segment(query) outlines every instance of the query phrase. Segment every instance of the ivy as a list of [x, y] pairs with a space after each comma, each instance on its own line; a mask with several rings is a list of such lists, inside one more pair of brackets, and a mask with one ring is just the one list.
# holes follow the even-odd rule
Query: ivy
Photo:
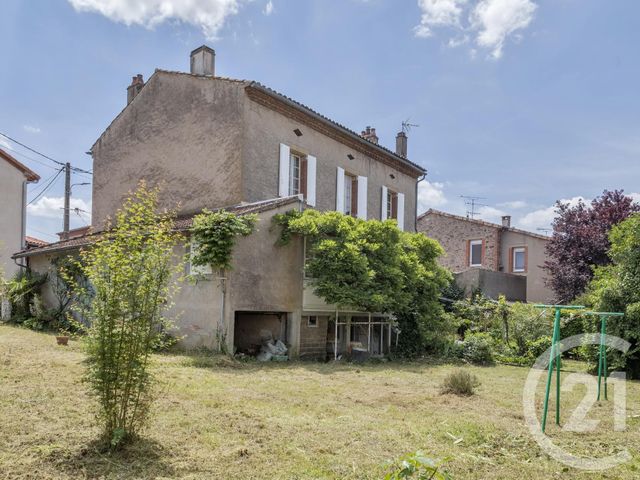
[[273, 222], [281, 227], [280, 244], [286, 245], [295, 234], [307, 238], [307, 256], [305, 268], [309, 275], [316, 294], [330, 304], [335, 304], [340, 308], [348, 307], [370, 312], [395, 314], [400, 323], [411, 323], [419, 340], [428, 341], [441, 326], [437, 326], [445, 318], [439, 299], [440, 293], [451, 281], [451, 274], [437, 263], [437, 258], [445, 252], [438, 242], [421, 234], [401, 231], [393, 220], [382, 221], [357, 219], [337, 212], [320, 212], [312, 209], [301, 212], [292, 211], [274, 216]]
[[239, 216], [224, 210], [212, 212], [204, 208], [201, 214], [195, 215], [191, 232], [193, 241], [192, 248], [193, 248], [191, 261], [193, 265], [198, 266], [210, 265], [214, 268], [221, 269], [230, 269], [235, 240], [239, 236], [249, 236], [254, 230], [258, 215], [252, 214]]

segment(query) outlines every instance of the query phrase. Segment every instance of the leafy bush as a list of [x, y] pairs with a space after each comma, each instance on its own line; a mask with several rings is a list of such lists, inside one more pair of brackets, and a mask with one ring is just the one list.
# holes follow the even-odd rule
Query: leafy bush
[[161, 314], [169, 305], [176, 284], [169, 281], [182, 269], [180, 261], [173, 262], [173, 249], [179, 239], [173, 229], [173, 215], [166, 213], [158, 214], [158, 189], [148, 189], [142, 182], [139, 189], [128, 199], [117, 213], [115, 226], [81, 254], [81, 269], [93, 288], [93, 296], [87, 313], [90, 323], [86, 344], [88, 369], [86, 377], [99, 403], [99, 415], [105, 439], [113, 449], [136, 437], [147, 419], [153, 396], [154, 381], [149, 368], [152, 351], [164, 341], [164, 332], [168, 327], [167, 319]]
[[21, 324], [30, 319], [33, 318], [32, 307], [34, 296], [39, 293], [40, 289], [47, 279], [47, 276], [39, 274], [28, 269], [20, 269], [8, 283], [6, 287], [6, 291], [11, 304], [11, 322]]
[[526, 354], [531, 363], [535, 362], [535, 360], [547, 350], [551, 347], [552, 343], [552, 337], [547, 335], [539, 338], [535, 340], [528, 340], [526, 344]]
[[477, 364], [488, 364], [493, 363], [493, 340], [489, 334], [483, 333], [473, 333], [467, 335], [464, 340], [463, 347], [463, 358], [469, 362]]
[[441, 393], [446, 394], [453, 394], [461, 396], [472, 396], [475, 392], [475, 388], [479, 386], [480, 382], [476, 376], [466, 370], [458, 369], [446, 376], [441, 387]]
[[394, 462], [392, 467], [392, 471], [385, 475], [384, 480], [400, 480], [404, 479], [425, 480], [451, 480], [451, 476], [446, 471], [442, 469], [442, 465], [451, 459], [447, 458], [440, 460], [435, 460], [428, 457], [421, 451], [407, 455]]

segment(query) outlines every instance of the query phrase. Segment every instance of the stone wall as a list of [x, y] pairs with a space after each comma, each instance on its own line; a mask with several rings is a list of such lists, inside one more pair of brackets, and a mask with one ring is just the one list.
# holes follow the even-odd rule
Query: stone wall
[[484, 240], [484, 252], [482, 264], [482, 268], [489, 270], [499, 270], [500, 232], [499, 228], [442, 215], [431, 213], [418, 218], [418, 231], [438, 241], [445, 250], [446, 255], [440, 258], [440, 263], [454, 272], [460, 272], [469, 269], [467, 248], [470, 240]]

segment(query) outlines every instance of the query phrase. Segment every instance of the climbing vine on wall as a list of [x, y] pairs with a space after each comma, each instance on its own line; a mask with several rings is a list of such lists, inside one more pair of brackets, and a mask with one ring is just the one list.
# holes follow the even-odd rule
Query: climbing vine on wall
[[230, 269], [234, 245], [238, 236], [249, 236], [254, 230], [258, 215], [250, 214], [240, 216], [224, 210], [214, 212], [204, 209], [201, 214], [195, 216], [191, 230], [192, 240], [192, 254], [191, 263], [196, 266], [210, 265], [214, 268], [221, 269]]

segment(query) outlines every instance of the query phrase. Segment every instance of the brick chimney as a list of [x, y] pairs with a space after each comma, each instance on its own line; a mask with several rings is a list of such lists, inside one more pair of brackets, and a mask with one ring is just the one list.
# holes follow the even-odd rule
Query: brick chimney
[[505, 228], [510, 228], [511, 226], [511, 216], [509, 215], [504, 215], [506, 216], [502, 216], [502, 226]]
[[402, 131], [397, 133], [396, 140], [396, 154], [404, 158], [407, 158], [407, 148], [408, 140], [407, 136], [405, 132]]
[[378, 140], [379, 140], [376, 134], [375, 128], [368, 126], [367, 125], [366, 129], [361, 132], [361, 136], [365, 139], [375, 144], [378, 144]]
[[194, 75], [198, 75], [215, 76], [215, 51], [211, 48], [205, 45], [202, 45], [191, 52], [190, 57], [190, 73]]
[[133, 77], [131, 85], [127, 87], [127, 104], [129, 104], [141, 90], [145, 85], [142, 74], [138, 74]]

